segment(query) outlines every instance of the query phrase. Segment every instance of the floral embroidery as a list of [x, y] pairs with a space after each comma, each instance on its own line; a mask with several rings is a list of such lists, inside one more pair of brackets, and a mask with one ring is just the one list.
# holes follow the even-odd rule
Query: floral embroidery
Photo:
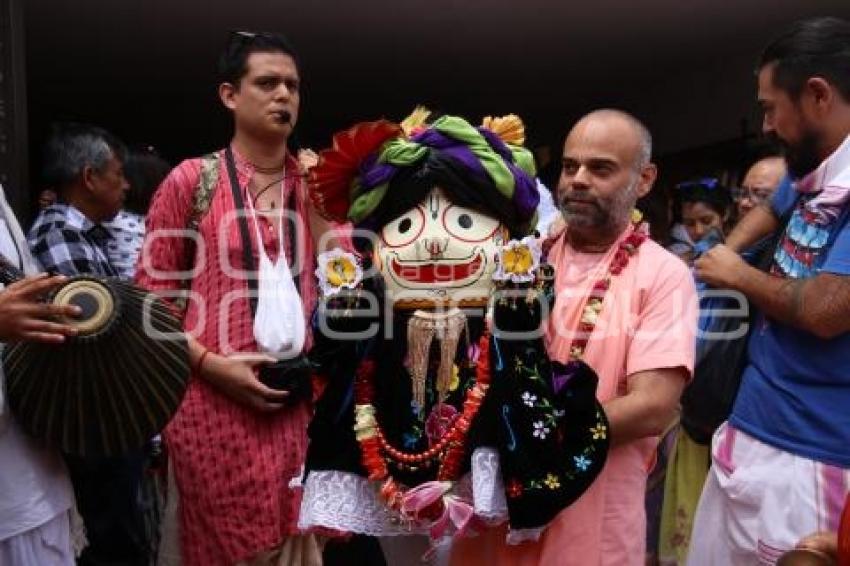
[[532, 435], [542, 440], [546, 439], [550, 432], [550, 428], [546, 426], [543, 421], [537, 421], [533, 423], [534, 430]]
[[551, 490], [554, 490], [560, 488], [560, 484], [559, 480], [557, 476], [549, 472], [544, 480], [544, 484]]
[[414, 433], [409, 432], [402, 435], [402, 441], [406, 451], [407, 450], [411, 451], [414, 450], [419, 440], [420, 436]]
[[606, 439], [607, 435], [607, 427], [602, 422], [598, 422], [596, 426], [590, 429], [590, 431], [593, 436], [593, 440], [602, 440]]
[[522, 394], [522, 400], [525, 405], [529, 407], [534, 407], [535, 403], [537, 400], [537, 396], [527, 391]]
[[506, 490], [508, 497], [513, 498], [517, 498], [523, 495], [523, 488], [522, 483], [515, 479], [513, 479], [507, 484]]
[[436, 445], [443, 438], [454, 423], [458, 416], [458, 410], [450, 404], [440, 403], [433, 407], [425, 423], [425, 431], [429, 441], [429, 446]]
[[588, 469], [591, 464], [591, 460], [587, 458], [583, 455], [579, 456], [574, 456], [574, 460], [576, 468], [584, 472]]

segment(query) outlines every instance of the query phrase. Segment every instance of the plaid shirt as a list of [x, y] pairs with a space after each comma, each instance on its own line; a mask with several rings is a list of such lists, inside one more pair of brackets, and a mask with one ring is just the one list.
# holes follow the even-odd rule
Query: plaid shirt
[[112, 236], [106, 228], [99, 224], [95, 224], [73, 206], [57, 202], [42, 211], [29, 231], [28, 242], [35, 259], [45, 271], [71, 276], [76, 275], [117, 276], [117, 272], [110, 262], [107, 253], [107, 245]]

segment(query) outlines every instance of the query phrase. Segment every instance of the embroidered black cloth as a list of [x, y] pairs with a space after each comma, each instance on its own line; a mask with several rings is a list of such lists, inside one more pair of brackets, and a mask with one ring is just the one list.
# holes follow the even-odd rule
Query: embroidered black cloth
[[[540, 331], [536, 338], [511, 338], [506, 333], [541, 329], [540, 303], [521, 300], [496, 303], [494, 310], [494, 335], [490, 339], [491, 385], [470, 430], [464, 472], [469, 471], [472, 451], [481, 446], [497, 449], [512, 530], [543, 527], [587, 489], [604, 466], [608, 446], [608, 422], [595, 396], [597, 377], [587, 365], [579, 362], [565, 366], [549, 361]], [[381, 318], [348, 320], [343, 317], [329, 320], [332, 329], [362, 329], [373, 323], [378, 332], [370, 340], [348, 341], [328, 338], [316, 325], [316, 342], [310, 356], [330, 382], [319, 400], [308, 432], [310, 440], [305, 471], [338, 470], [365, 476], [358, 444], [354, 435], [354, 372], [360, 361], [368, 357], [376, 362], [374, 403], [379, 424], [392, 446], [405, 452], [422, 452], [438, 441], [437, 400], [434, 381], [438, 363], [437, 349], [433, 343], [427, 379], [425, 406], [419, 408], [413, 400], [410, 374], [406, 367], [407, 325], [411, 314], [399, 310], [392, 315], [392, 329], [383, 328]], [[445, 403], [460, 412], [467, 391], [475, 382], [476, 345], [484, 329], [483, 312], [467, 314], [467, 329], [459, 342], [455, 359], [455, 371]], [[392, 463], [388, 466], [394, 479], [410, 487], [436, 478], [437, 466], [400, 469]], [[364, 286], [382, 297], [379, 280], [365, 280]], [[551, 288], [545, 289], [545, 301], [552, 301]]]

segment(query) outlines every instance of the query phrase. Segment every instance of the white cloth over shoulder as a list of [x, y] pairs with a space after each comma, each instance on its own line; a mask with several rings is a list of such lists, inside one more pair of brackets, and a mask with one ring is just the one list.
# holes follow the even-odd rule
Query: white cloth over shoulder
[[554, 202], [553, 196], [549, 189], [537, 179], [536, 182], [540, 197], [539, 203], [537, 209], [538, 221], [535, 228], [538, 233], [544, 237], [548, 234], [548, 230], [550, 226], [561, 214]]
[[301, 353], [306, 339], [306, 324], [300, 296], [296, 288], [289, 268], [285, 251], [282, 219], [278, 226], [279, 250], [277, 261], [273, 263], [266, 254], [253, 205], [248, 199], [253, 218], [258, 245], [259, 266], [257, 307], [253, 328], [255, 340], [262, 351], [274, 354], [284, 359], [293, 358]]

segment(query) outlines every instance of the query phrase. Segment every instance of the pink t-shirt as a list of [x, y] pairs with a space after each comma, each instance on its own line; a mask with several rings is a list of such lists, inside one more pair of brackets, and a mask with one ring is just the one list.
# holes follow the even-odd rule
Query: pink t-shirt
[[[586, 349], [584, 359], [599, 375], [598, 397], [603, 402], [626, 393], [629, 377], [641, 371], [665, 368], [685, 368], [690, 376], [693, 370], [698, 302], [693, 279], [686, 265], [654, 242], [647, 239], [620, 275], [613, 278], [599, 320]], [[644, 500], [646, 479], [658, 438], [646, 438], [611, 450], [605, 467], [591, 488], [576, 502], [557, 516], [537, 542], [511, 546], [504, 544], [504, 530], [494, 530], [484, 535], [488, 540], [474, 539], [457, 544], [452, 564], [525, 565], [638, 566], [644, 564], [645, 542], [645, 521]], [[557, 298], [546, 334], [546, 343], [551, 359], [563, 362], [569, 361], [569, 350], [587, 294], [595, 282], [606, 274], [617, 246], [602, 254], [577, 253], [561, 236], [550, 251], [549, 260], [555, 269]]]

